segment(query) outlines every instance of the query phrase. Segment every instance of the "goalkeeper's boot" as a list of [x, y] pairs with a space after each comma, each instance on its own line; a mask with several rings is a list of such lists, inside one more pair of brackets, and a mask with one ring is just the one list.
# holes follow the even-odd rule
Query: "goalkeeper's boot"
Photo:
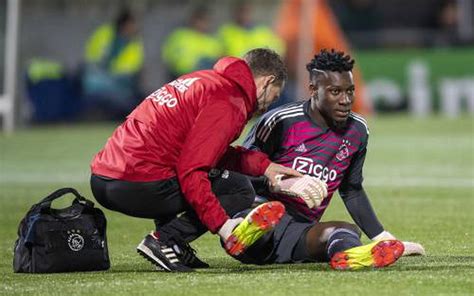
[[224, 244], [227, 253], [233, 256], [238, 256], [265, 234], [270, 231], [279, 223], [285, 212], [285, 207], [281, 202], [275, 201], [271, 201], [260, 205], [251, 211], [238, 226], [234, 229], [229, 237]]
[[342, 270], [355, 270], [367, 267], [380, 268], [388, 266], [397, 261], [402, 255], [404, 251], [404, 246], [402, 242], [397, 240], [381, 240], [383, 241], [378, 241], [365, 245], [351, 248], [333, 255], [330, 261], [330, 265], [333, 269]]
[[143, 240], [137, 247], [137, 252], [154, 265], [159, 268], [169, 272], [190, 272], [195, 270], [183, 264], [179, 259], [174, 249], [158, 239], [152, 234], [148, 234]]

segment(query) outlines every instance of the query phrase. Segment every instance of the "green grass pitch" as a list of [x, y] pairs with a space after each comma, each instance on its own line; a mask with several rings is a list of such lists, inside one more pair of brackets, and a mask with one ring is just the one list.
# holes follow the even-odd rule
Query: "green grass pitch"
[[[304, 264], [263, 266], [243, 265], [229, 257], [222, 251], [216, 236], [207, 234], [192, 244], [201, 258], [211, 264], [211, 268], [188, 274], [175, 274], [155, 271], [149, 263], [136, 254], [135, 248], [145, 234], [153, 228], [153, 222], [105, 211], [108, 219], [108, 236], [112, 267], [106, 272], [52, 274], [13, 274], [12, 269], [12, 251], [18, 223], [32, 204], [59, 187], [74, 186], [87, 197], [92, 198], [88, 184], [89, 164], [92, 157], [102, 146], [114, 128], [114, 124], [43, 126], [20, 131], [10, 136], [0, 134], [0, 251], [1, 295], [243, 295], [474, 295], [474, 122], [472, 116], [453, 120], [436, 117], [418, 121], [406, 116], [371, 117], [369, 124], [371, 130], [365, 170], [365, 186], [374, 207], [381, 221], [388, 230], [401, 239], [419, 242], [426, 247], [427, 257], [403, 257], [393, 266], [385, 269], [350, 272], [331, 271], [326, 264]], [[350, 220], [339, 197], [336, 195], [323, 220]], [[65, 201], [55, 204], [59, 207], [65, 205]]]

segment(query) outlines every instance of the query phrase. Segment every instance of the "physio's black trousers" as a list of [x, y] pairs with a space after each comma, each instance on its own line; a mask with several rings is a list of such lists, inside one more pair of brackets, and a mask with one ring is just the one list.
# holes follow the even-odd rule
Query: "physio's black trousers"
[[[207, 228], [201, 223], [194, 211], [184, 198], [176, 178], [151, 182], [131, 182], [112, 179], [95, 175], [91, 175], [91, 189], [96, 200], [105, 208], [135, 217], [155, 219], [156, 230], [160, 233], [160, 239], [164, 241], [173, 240], [183, 240], [187, 242], [191, 242], [206, 232]], [[255, 193], [251, 183], [245, 176], [235, 172], [214, 169], [209, 174], [213, 192], [222, 206], [230, 217], [243, 210], [251, 207], [255, 197]]]

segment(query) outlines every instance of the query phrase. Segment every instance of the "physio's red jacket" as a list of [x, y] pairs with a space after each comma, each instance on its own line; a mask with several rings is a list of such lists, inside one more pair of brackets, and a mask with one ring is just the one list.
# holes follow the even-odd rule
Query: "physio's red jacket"
[[256, 87], [250, 69], [242, 59], [227, 57], [218, 61], [212, 70], [204, 70], [185, 75], [174, 81], [167, 84], [147, 97], [127, 118], [125, 122], [116, 129], [103, 148], [92, 161], [91, 168], [93, 174], [121, 180], [141, 182], [163, 180], [177, 176], [184, 196], [210, 231], [216, 233], [228, 217], [211, 189], [208, 172], [211, 168], [218, 167], [236, 171], [255, 176], [263, 175], [270, 162], [265, 154], [240, 147], [235, 148], [229, 145], [237, 139], [256, 107]]

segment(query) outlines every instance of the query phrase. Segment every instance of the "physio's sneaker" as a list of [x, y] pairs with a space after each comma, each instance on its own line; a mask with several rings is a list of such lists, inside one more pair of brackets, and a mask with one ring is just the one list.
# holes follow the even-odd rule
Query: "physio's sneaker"
[[182, 241], [178, 242], [172, 246], [175, 251], [180, 262], [185, 265], [192, 268], [209, 268], [209, 264], [199, 259], [196, 255], [196, 250], [191, 247], [188, 242]]
[[383, 241], [378, 241], [365, 245], [356, 247], [334, 254], [330, 261], [330, 265], [333, 269], [342, 270], [354, 270], [366, 267], [370, 267], [379, 268], [389, 266], [398, 260], [402, 255], [404, 251], [404, 246], [402, 242], [397, 240], [381, 240]]
[[137, 247], [137, 252], [143, 256], [146, 259], [156, 266], [166, 271], [173, 272], [190, 272], [195, 270], [181, 263], [172, 247], [169, 246], [164, 243], [149, 233]]
[[285, 212], [285, 206], [280, 202], [276, 201], [272, 201], [260, 205], [251, 211], [239, 225], [234, 229], [229, 237], [224, 244], [227, 253], [233, 256], [237, 256], [254, 243], [266, 233], [274, 228], [279, 223]]

